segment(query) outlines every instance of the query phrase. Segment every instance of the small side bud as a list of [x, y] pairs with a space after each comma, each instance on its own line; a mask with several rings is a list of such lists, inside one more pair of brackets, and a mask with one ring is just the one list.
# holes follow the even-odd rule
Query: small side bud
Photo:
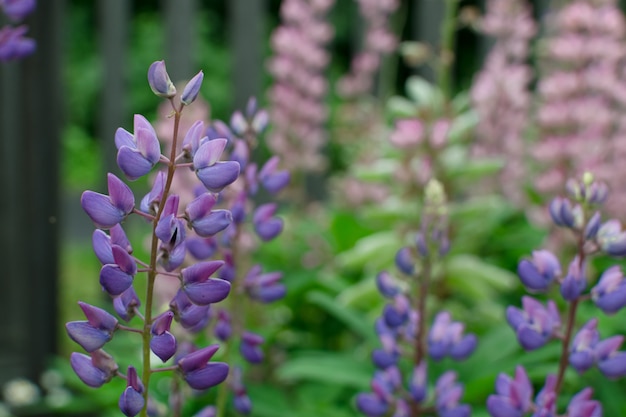
[[184, 105], [188, 105], [192, 103], [197, 97], [199, 93], [203, 80], [203, 76], [204, 76], [201, 70], [197, 75], [192, 78], [186, 85], [181, 96], [181, 101]]

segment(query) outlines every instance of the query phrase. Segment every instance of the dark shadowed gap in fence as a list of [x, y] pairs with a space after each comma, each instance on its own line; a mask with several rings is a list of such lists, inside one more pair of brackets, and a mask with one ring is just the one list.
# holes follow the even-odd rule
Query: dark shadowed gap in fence
[[30, 35], [36, 39], [37, 47], [35, 54], [18, 63], [0, 65], [0, 143], [1, 167], [0, 192], [2, 196], [0, 211], [3, 221], [3, 234], [0, 245], [3, 269], [0, 279], [0, 302], [3, 312], [0, 328], [0, 384], [17, 377], [26, 377], [36, 380], [56, 348], [57, 325], [56, 320], [57, 305], [56, 301], [58, 260], [58, 183], [60, 134], [63, 116], [62, 43], [65, 2], [59, 0], [52, 2], [39, 2], [37, 9], [26, 21], [30, 28]]

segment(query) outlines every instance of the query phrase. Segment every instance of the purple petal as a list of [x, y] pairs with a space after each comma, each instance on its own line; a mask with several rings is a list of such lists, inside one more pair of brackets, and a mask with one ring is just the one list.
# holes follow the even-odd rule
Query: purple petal
[[132, 149], [136, 149], [137, 147], [136, 143], [132, 134], [126, 130], [122, 128], [117, 128], [115, 135], [115, 144], [118, 151], [122, 146], [126, 146]]
[[477, 343], [477, 337], [473, 334], [468, 334], [463, 337], [460, 341], [453, 345], [450, 350], [450, 356], [454, 359], [459, 361], [465, 359], [470, 356], [476, 347]]
[[108, 196], [91, 191], [84, 191], [81, 197], [81, 205], [84, 210], [97, 227], [104, 229], [108, 229], [121, 222], [126, 217], [125, 213], [114, 206]]
[[153, 129], [146, 129], [142, 128], [135, 132], [135, 139], [137, 142], [137, 148], [145, 159], [153, 166], [158, 162], [161, 156], [160, 145], [155, 133]]
[[190, 221], [194, 221], [203, 217], [208, 213], [210, 213], [211, 210], [215, 205], [217, 201], [217, 197], [215, 195], [208, 193], [203, 193], [195, 199], [189, 203], [186, 207], [185, 212]]
[[546, 277], [541, 274], [533, 263], [528, 260], [524, 259], [519, 263], [517, 271], [518, 275], [524, 286], [531, 290], [544, 290], [548, 288], [552, 281], [552, 277]]
[[205, 305], [219, 302], [225, 299], [229, 294], [231, 286], [230, 282], [217, 278], [211, 278], [203, 282], [199, 282], [187, 284], [183, 286], [183, 290], [192, 302], [199, 305]]
[[35, 9], [36, 4], [35, 0], [6, 0], [1, 2], [0, 3], [0, 7], [9, 18], [14, 21], [19, 21], [23, 20], [27, 16]]
[[193, 163], [196, 170], [208, 167], [214, 165], [220, 158], [228, 142], [227, 139], [221, 138], [216, 138], [218, 139], [209, 140], [201, 144], [194, 156]]
[[207, 189], [212, 192], [219, 192], [226, 186], [234, 182], [238, 178], [240, 171], [240, 164], [234, 161], [227, 161], [223, 162], [218, 162], [213, 165], [202, 168], [197, 170], [196, 173], [198, 177]]
[[202, 71], [201, 71], [193, 77], [186, 85], [181, 96], [181, 101], [184, 105], [188, 105], [192, 103], [197, 97], [199, 93], [201, 85], [202, 85], [203, 77], [204, 76]]
[[109, 236], [103, 231], [99, 229], [95, 229], [92, 238], [92, 245], [96, 256], [102, 264], [110, 264], [115, 263], [111, 247], [111, 240]]
[[184, 379], [189, 385], [191, 387], [198, 390], [208, 389], [221, 383], [228, 377], [229, 367], [226, 363], [218, 362], [212, 362], [214, 363], [209, 363], [204, 367], [194, 371], [184, 374]]
[[159, 357], [163, 362], [167, 362], [176, 352], [177, 345], [176, 338], [168, 331], [167, 331], [159, 335], [153, 335], [150, 342], [150, 347], [153, 353]]
[[147, 174], [151, 171], [153, 164], [143, 156], [139, 150], [130, 148], [126, 146], [122, 146], [119, 150], [117, 156], [117, 163], [119, 167], [129, 180], [135, 180]]
[[617, 378], [622, 377], [626, 375], [626, 352], [618, 352], [610, 357], [610, 358], [599, 362], [598, 365], [599, 370], [606, 376], [609, 378]]
[[111, 340], [112, 336], [111, 332], [96, 328], [87, 322], [85, 321], [75, 321], [66, 323], [66, 329], [70, 338], [88, 352], [92, 352], [99, 349]]
[[264, 241], [270, 241], [276, 237], [282, 232], [283, 228], [283, 223], [282, 219], [278, 218], [273, 218], [260, 223], [255, 223], [254, 228], [257, 235]]
[[120, 267], [121, 270], [126, 273], [133, 276], [137, 273], [137, 266], [134, 258], [123, 248], [117, 245], [111, 245], [112, 253], [114, 260], [114, 264]]
[[549, 337], [541, 334], [532, 328], [525, 325], [523, 325], [518, 329], [517, 334], [518, 340], [521, 346], [526, 350], [533, 350], [538, 348], [546, 344], [549, 339]]
[[171, 311], [166, 311], [155, 318], [152, 324], [151, 329], [151, 333], [154, 335], [160, 335], [170, 330], [171, 324], [175, 314]]
[[194, 264], [186, 268], [181, 271], [183, 282], [186, 284], [197, 282], [201, 282], [205, 281], [214, 273], [224, 265], [224, 261], [208, 261]]
[[388, 404], [382, 399], [378, 395], [371, 393], [359, 393], [356, 399], [356, 406], [360, 411], [368, 416], [375, 417], [382, 416], [386, 414], [388, 409]]
[[111, 332], [115, 330], [118, 324], [117, 319], [112, 315], [106, 311], [100, 308], [79, 301], [78, 303], [85, 315], [89, 323], [96, 328], [107, 331]]
[[165, 62], [163, 61], [156, 61], [149, 67], [148, 74], [148, 80], [151, 90], [158, 96], [166, 98], [170, 98], [176, 96], [176, 89], [169, 76], [166, 69]]
[[142, 394], [137, 391], [132, 387], [128, 386], [124, 391], [120, 397], [118, 404], [120, 409], [125, 416], [129, 417], [133, 417], [140, 413], [144, 406], [145, 402]]
[[192, 222], [192, 227], [197, 234], [202, 237], [210, 237], [227, 228], [232, 223], [232, 213], [228, 210], [214, 210], [209, 214], [202, 218]]
[[191, 372], [192, 371], [201, 368], [212, 358], [219, 348], [219, 344], [214, 344], [198, 350], [197, 350], [186, 355], [178, 361], [178, 365], [183, 373]]
[[281, 299], [285, 296], [286, 292], [286, 287], [282, 284], [275, 284], [267, 286], [262, 286], [256, 289], [252, 294], [254, 299], [264, 303], [270, 303]]
[[246, 343], [242, 343], [240, 346], [240, 352], [243, 358], [247, 361], [252, 364], [257, 364], [262, 362], [264, 357], [263, 351], [257, 346]]
[[514, 406], [509, 398], [495, 395], [490, 395], [487, 400], [487, 408], [492, 417], [523, 417], [523, 411]]
[[124, 182], [114, 175], [109, 173], [107, 177], [108, 183], [108, 189], [111, 203], [126, 215], [127, 215], [133, 211], [135, 200], [132, 191]]
[[128, 289], [118, 296], [113, 299], [113, 306], [116, 312], [123, 320], [128, 321], [132, 319], [135, 315], [135, 307], [137, 307], [141, 304], [139, 299], [134, 289], [131, 285]]
[[98, 388], [111, 379], [111, 375], [93, 365], [91, 356], [74, 352], [70, 355], [70, 363], [72, 368], [82, 382], [91, 387]]
[[117, 265], [108, 264], [103, 266], [100, 272], [100, 283], [109, 294], [115, 296], [119, 295], [128, 289], [132, 284], [133, 280], [133, 276], [128, 274], [120, 269]]

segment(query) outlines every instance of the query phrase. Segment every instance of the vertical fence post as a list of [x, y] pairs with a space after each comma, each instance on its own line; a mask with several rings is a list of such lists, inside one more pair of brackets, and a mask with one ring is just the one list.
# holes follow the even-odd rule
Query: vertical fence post
[[99, 0], [98, 5], [99, 33], [99, 45], [102, 56], [103, 84], [98, 124], [98, 136], [103, 154], [105, 172], [116, 172], [116, 150], [113, 139], [116, 129], [123, 125], [127, 116], [126, 109], [126, 66], [128, 36], [130, 21], [130, 3], [126, 0]]
[[198, 32], [196, 29], [197, 5], [197, 0], [163, 0], [162, 6], [165, 23], [165, 38], [166, 60], [168, 72], [173, 82], [177, 83], [182, 80], [189, 80], [198, 70], [196, 67], [198, 61], [194, 58], [195, 44]]
[[234, 82], [234, 108], [243, 108], [251, 96], [259, 97], [262, 87], [262, 76], [264, 72], [263, 51], [265, 36], [264, 20], [266, 9], [266, 0], [232, 0], [229, 2], [230, 36], [231, 50], [233, 54], [233, 69], [231, 82]]
[[17, 377], [37, 378], [56, 349], [57, 321], [58, 223], [58, 182], [60, 138], [63, 114], [63, 87], [61, 74], [63, 22], [65, 1], [58, 0], [38, 2], [36, 11], [28, 19], [30, 35], [36, 39], [37, 49], [33, 55], [18, 63], [0, 64], [0, 159], [0, 193], [2, 200], [0, 215], [3, 220], [3, 235], [0, 241], [0, 252], [3, 258], [3, 272], [0, 276], [0, 303], [3, 307], [3, 317], [0, 321], [0, 384]]

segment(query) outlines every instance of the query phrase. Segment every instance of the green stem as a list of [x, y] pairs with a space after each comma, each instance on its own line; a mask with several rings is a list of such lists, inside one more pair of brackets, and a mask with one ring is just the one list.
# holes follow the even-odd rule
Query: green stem
[[157, 213], [152, 223], [152, 231], [149, 268], [148, 272], [145, 305], [145, 318], [143, 331], [142, 360], [143, 364], [142, 375], [142, 382], [144, 386], [144, 390], [143, 395], [145, 400], [145, 404], [140, 415], [142, 417], [147, 417], [148, 394], [150, 377], [151, 377], [150, 348], [153, 300], [154, 294], [154, 284], [156, 279], [157, 273], [158, 238], [156, 235], [156, 227], [162, 215], [171, 186], [175, 170], [175, 160], [182, 106], [178, 109], [174, 109], [174, 124], [173, 139], [171, 151], [170, 162], [168, 166], [166, 182], [163, 193], [159, 202]]
[[439, 60], [438, 77], [438, 85], [444, 97], [445, 102], [449, 101], [452, 95], [452, 76], [453, 66], [455, 59], [455, 47], [457, 22], [456, 17], [458, 5], [458, 0], [445, 0], [445, 12], [441, 30], [441, 47]]

